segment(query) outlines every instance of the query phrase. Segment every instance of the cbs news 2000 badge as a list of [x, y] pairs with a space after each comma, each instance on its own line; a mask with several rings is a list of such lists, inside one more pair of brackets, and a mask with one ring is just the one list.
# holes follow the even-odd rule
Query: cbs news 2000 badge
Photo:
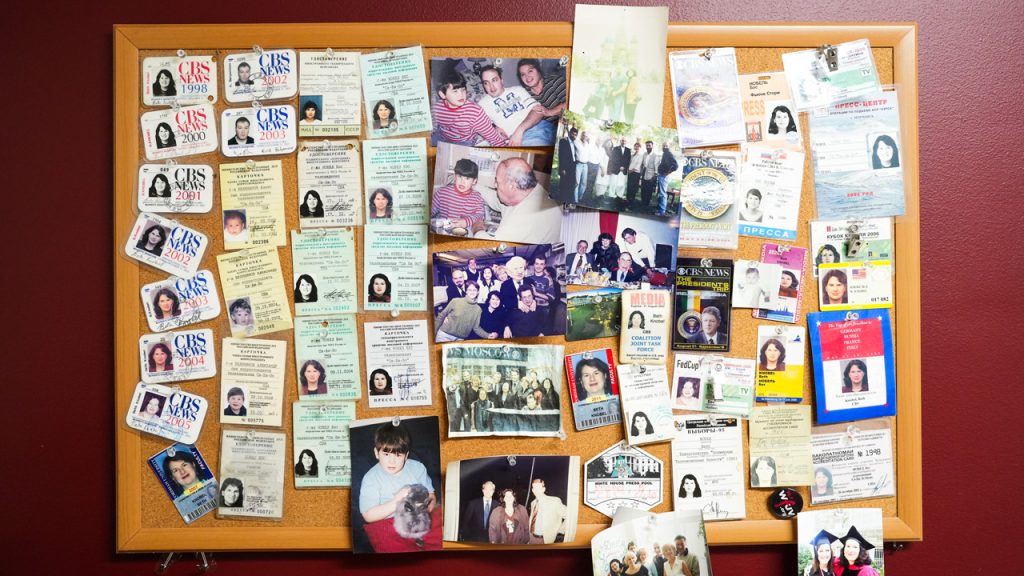
[[217, 66], [212, 56], [148, 57], [143, 60], [142, 84], [143, 103], [148, 106], [165, 105], [185, 105], [217, 102]]
[[257, 106], [250, 108], [235, 108], [225, 110], [221, 116], [222, 138], [221, 148], [224, 155], [232, 157], [286, 154], [295, 151], [297, 146], [296, 117], [295, 109], [291, 105]]
[[127, 426], [137, 430], [179, 442], [193, 444], [197, 441], [208, 410], [209, 403], [205, 398], [182, 391], [179, 387], [168, 387], [155, 384], [147, 384], [140, 382], [136, 388], [126, 418]]
[[140, 167], [138, 179], [138, 209], [143, 212], [174, 213], [208, 213], [213, 206], [213, 169], [208, 165], [168, 163], [170, 164], [145, 164]]
[[153, 161], [205, 153], [215, 151], [218, 143], [215, 122], [216, 117], [213, 106], [206, 104], [148, 112], [143, 114], [140, 121], [146, 159]]
[[296, 95], [298, 91], [298, 74], [296, 52], [290, 49], [231, 54], [225, 58], [224, 67], [225, 100], [232, 103], [247, 102], [255, 100], [285, 99]]
[[202, 270], [192, 279], [172, 277], [164, 281], [148, 284], [141, 288], [141, 297], [145, 313], [150, 329], [157, 333], [190, 325], [217, 317], [221, 310], [220, 300], [213, 274], [208, 270]]
[[125, 245], [126, 256], [173, 275], [190, 278], [195, 276], [209, 243], [208, 237], [200, 232], [186, 227], [175, 221], [150, 213], [140, 213]]
[[148, 384], [202, 379], [216, 376], [216, 361], [213, 334], [211, 329], [202, 329], [156, 334], [146, 334], [139, 339], [139, 349], [142, 380]]

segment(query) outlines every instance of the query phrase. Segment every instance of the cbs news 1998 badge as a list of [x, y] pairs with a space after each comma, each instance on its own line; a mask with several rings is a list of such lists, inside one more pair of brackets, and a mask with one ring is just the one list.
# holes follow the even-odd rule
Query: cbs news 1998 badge
[[153, 161], [211, 152], [217, 149], [216, 117], [213, 106], [208, 104], [197, 105], [143, 113], [140, 120], [145, 154], [148, 160]]
[[171, 164], [145, 164], [140, 167], [138, 179], [138, 207], [140, 211], [164, 213], [208, 213], [213, 206], [213, 170], [209, 165]]
[[125, 245], [125, 251], [127, 256], [173, 275], [190, 278], [195, 276], [209, 243], [208, 237], [200, 232], [186, 227], [175, 221], [146, 212], [139, 214]]
[[224, 62], [225, 99], [230, 103], [249, 102], [255, 100], [265, 100], [290, 98], [298, 93], [298, 62], [295, 51], [289, 49], [233, 54], [228, 55]]
[[171, 277], [164, 281], [144, 285], [141, 290], [142, 303], [150, 329], [155, 332], [161, 332], [201, 322], [217, 317], [221, 310], [220, 300], [213, 274], [208, 270], [201, 270], [194, 278], [183, 278]]
[[142, 81], [143, 103], [148, 106], [177, 104], [182, 105], [213, 103], [217, 101], [217, 66], [212, 56], [147, 57], [143, 60]]
[[126, 418], [127, 426], [137, 430], [179, 442], [193, 444], [197, 441], [208, 410], [209, 403], [205, 398], [182, 391], [176, 386], [172, 388], [155, 384], [147, 384], [140, 382], [136, 388]]
[[223, 155], [233, 157], [286, 154], [295, 151], [297, 143], [296, 113], [292, 105], [258, 106], [250, 108], [233, 108], [224, 110], [221, 116], [222, 140], [221, 147]]
[[211, 329], [202, 329], [156, 334], [146, 334], [139, 339], [139, 349], [142, 380], [148, 384], [202, 379], [215, 376], [217, 372], [213, 333]]

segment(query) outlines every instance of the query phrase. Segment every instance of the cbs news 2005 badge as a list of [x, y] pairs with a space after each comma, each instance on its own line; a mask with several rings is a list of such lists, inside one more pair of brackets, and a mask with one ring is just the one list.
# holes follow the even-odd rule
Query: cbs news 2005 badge
[[213, 206], [213, 170], [209, 165], [187, 164], [144, 164], [139, 168], [138, 185], [138, 207], [140, 211], [164, 213], [208, 213]]
[[200, 232], [186, 227], [175, 221], [151, 213], [141, 213], [137, 218], [125, 247], [127, 256], [173, 275], [190, 278], [195, 276], [209, 243], [208, 237]]
[[202, 270], [192, 279], [172, 277], [164, 281], [148, 284], [142, 287], [141, 292], [142, 301], [149, 327], [155, 332], [161, 332], [190, 325], [217, 317], [221, 310], [220, 300], [213, 274], [208, 270]]
[[282, 99], [294, 96], [298, 91], [298, 78], [296, 51], [289, 49], [232, 54], [228, 55], [224, 61], [225, 100], [232, 103], [247, 102], [255, 100]]
[[211, 152], [216, 150], [218, 142], [215, 123], [216, 117], [213, 106], [206, 104], [143, 113], [140, 120], [145, 154], [148, 160], [153, 161]]
[[232, 157], [285, 154], [293, 152], [297, 148], [296, 117], [295, 109], [291, 105], [265, 106], [258, 105], [251, 108], [238, 108], [226, 109], [221, 116], [222, 140], [221, 147], [223, 155]]
[[139, 339], [139, 348], [142, 379], [147, 384], [193, 380], [208, 378], [216, 375], [216, 361], [213, 334], [211, 329], [203, 329], [157, 334], [146, 334]]
[[182, 443], [193, 444], [197, 441], [208, 410], [209, 403], [205, 398], [182, 391], [179, 387], [169, 387], [139, 382], [136, 388], [126, 418], [127, 425], [134, 429]]
[[212, 103], [217, 101], [217, 66], [212, 56], [148, 57], [143, 60], [142, 85], [143, 103], [148, 106], [163, 105], [182, 105]]

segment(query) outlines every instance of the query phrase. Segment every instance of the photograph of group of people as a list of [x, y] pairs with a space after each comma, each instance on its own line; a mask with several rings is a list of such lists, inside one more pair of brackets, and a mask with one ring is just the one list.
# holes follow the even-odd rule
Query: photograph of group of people
[[441, 143], [437, 147], [431, 205], [430, 228], [434, 234], [525, 243], [554, 243], [558, 241], [562, 214], [560, 206], [549, 198], [547, 191], [551, 168], [551, 155], [525, 151], [500, 151]]
[[448, 465], [446, 494], [450, 503], [445, 520], [445, 540], [497, 544], [549, 544], [574, 541], [577, 523], [579, 456], [525, 456], [513, 455], [457, 461]]
[[550, 196], [557, 201], [605, 210], [653, 215], [662, 218], [670, 218], [678, 213], [682, 186], [681, 155], [674, 130], [598, 120], [566, 111], [560, 124], [551, 181]]
[[556, 269], [562, 254], [553, 250], [551, 244], [509, 247], [504, 253], [486, 249], [472, 249], [433, 253], [432, 277], [435, 343], [477, 339], [488, 340], [558, 335], [565, 334], [566, 317], [564, 279], [560, 279]]
[[557, 123], [566, 103], [566, 56], [559, 59], [462, 57], [458, 58], [432, 58], [431, 63], [432, 114], [433, 122], [432, 145], [445, 142], [470, 146], [514, 147], [551, 146], [554, 141]]
[[597, 534], [592, 541], [593, 574], [605, 576], [697, 576], [710, 574], [707, 545], [700, 510], [689, 510], [647, 515], [623, 523], [614, 523], [612, 527]]
[[638, 288], [646, 282], [652, 286], [668, 288], [674, 284], [678, 234], [678, 228], [667, 221], [615, 212], [584, 209], [577, 209], [563, 216], [561, 239], [565, 247], [565, 263], [568, 284], [594, 286], [613, 286], [619, 288]]

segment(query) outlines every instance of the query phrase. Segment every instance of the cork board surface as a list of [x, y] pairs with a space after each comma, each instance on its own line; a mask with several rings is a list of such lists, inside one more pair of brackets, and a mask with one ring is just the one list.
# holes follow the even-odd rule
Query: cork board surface
[[[564, 442], [556, 438], [511, 438], [447, 439], [446, 411], [441, 386], [440, 345], [432, 345], [433, 407], [368, 410], [365, 397], [357, 403], [357, 417], [437, 415], [440, 421], [442, 474], [448, 462], [468, 458], [514, 454], [546, 454], [579, 455], [582, 463], [623, 438], [621, 427], [604, 427], [580, 433], [575, 431], [567, 394], [562, 394], [562, 418], [567, 437]], [[286, 462], [284, 514], [280, 522], [217, 519], [211, 513], [194, 523], [195, 527], [218, 529], [279, 526], [311, 528], [346, 528], [349, 523], [349, 489], [294, 490], [290, 461]], [[215, 176], [214, 205], [209, 214], [179, 215], [181, 222], [210, 236], [210, 247], [199, 269], [209, 269], [217, 276], [216, 255], [223, 253], [218, 165], [246, 160], [226, 157], [218, 151], [179, 160], [213, 166]], [[156, 478], [144, 463], [140, 471], [141, 526], [145, 529], [186, 529]], [[206, 397], [212, 404], [197, 446], [218, 478], [220, 425], [219, 377], [183, 383], [183, 388]], [[429, 58], [448, 56], [558, 57], [570, 54], [570, 48], [431, 48], [424, 49], [429, 76]], [[781, 54], [795, 48], [737, 48], [737, 58], [740, 74], [781, 70]], [[755, 357], [757, 322], [744, 310], [735, 310], [731, 321], [732, 349], [728, 356]], [[254, 157], [255, 161], [278, 159], [282, 162], [287, 230], [298, 229], [297, 198], [297, 154], [282, 156]], [[291, 403], [297, 399], [292, 332], [288, 331], [259, 337], [288, 340], [283, 428], [288, 436], [287, 459], [292, 457], [291, 426]], [[564, 345], [566, 354], [603, 347], [617, 348], [617, 337], [567, 343], [562, 336], [516, 340], [523, 343]], [[430, 235], [429, 253], [459, 249], [494, 247], [495, 243]], [[769, 490], [746, 489], [747, 520], [772, 520], [766, 505]], [[762, 239], [741, 237], [737, 251], [711, 251], [718, 257], [758, 260]], [[808, 152], [800, 213], [802, 223], [814, 216], [814, 194], [810, 160]], [[882, 83], [893, 82], [893, 49], [875, 47], [873, 53]], [[578, 522], [594, 529], [581, 531], [585, 536], [607, 524], [607, 517], [586, 506], [581, 506]], [[225, 313], [218, 318], [189, 327], [213, 329], [219, 360], [221, 339], [230, 334]], [[848, 506], [881, 507], [885, 517], [898, 515], [896, 497], [844, 503]], [[142, 461], [166, 447], [167, 440], [141, 434]], [[666, 443], [643, 447], [664, 463], [666, 479], [670, 477], [671, 461], [670, 444]], [[662, 125], [674, 127], [670, 80], [666, 65], [666, 83]], [[164, 279], [165, 274], [141, 265], [138, 286]], [[230, 50], [189, 50], [190, 55], [215, 54], [220, 68], [226, 54], [249, 50], [243, 47]], [[285, 279], [291, 278], [291, 245], [278, 249]], [[359, 286], [365, 285], [362, 270], [362, 228], [356, 227], [356, 255], [360, 264], [357, 279]], [[813, 372], [808, 362], [805, 372], [804, 404], [813, 398]], [[364, 321], [387, 321], [389, 313], [371, 312], [357, 315], [359, 328]], [[655, 511], [672, 510], [672, 482], [666, 482], [663, 502]], [[809, 226], [801, 224], [795, 246], [809, 246]], [[804, 312], [817, 311], [817, 299], [813, 290], [805, 294]], [[429, 312], [402, 312], [400, 320], [427, 319]], [[139, 65], [144, 57], [170, 55], [173, 51], [140, 50]], [[149, 332], [144, 317], [137, 317], [137, 336]], [[361, 328], [358, 354], [364, 378], [365, 368]], [[116, 231], [120, 243], [129, 231], [130, 223]], [[228, 106], [222, 97], [215, 105], [217, 116]], [[702, 251], [680, 250], [679, 256], [700, 256]], [[139, 153], [134, 170], [144, 163], [140, 136]], [[430, 183], [433, 179], [433, 149], [429, 149]], [[125, 427], [122, 414], [118, 415], [123, 433], [140, 434]], [[896, 461], [896, 419], [891, 419]], [[807, 117], [801, 114], [802, 134], [807, 134]], [[141, 112], [151, 110], [141, 104], [141, 89], [136, 90]], [[585, 547], [590, 543], [579, 538], [574, 545]], [[698, 47], [670, 46], [668, 51]], [[118, 256], [130, 265], [138, 266], [122, 254]], [[806, 502], [810, 502], [806, 487], [801, 489]], [[298, 97], [286, 101], [297, 107]], [[369, 53], [378, 49], [350, 49]], [[570, 293], [583, 287], [568, 287]]]

